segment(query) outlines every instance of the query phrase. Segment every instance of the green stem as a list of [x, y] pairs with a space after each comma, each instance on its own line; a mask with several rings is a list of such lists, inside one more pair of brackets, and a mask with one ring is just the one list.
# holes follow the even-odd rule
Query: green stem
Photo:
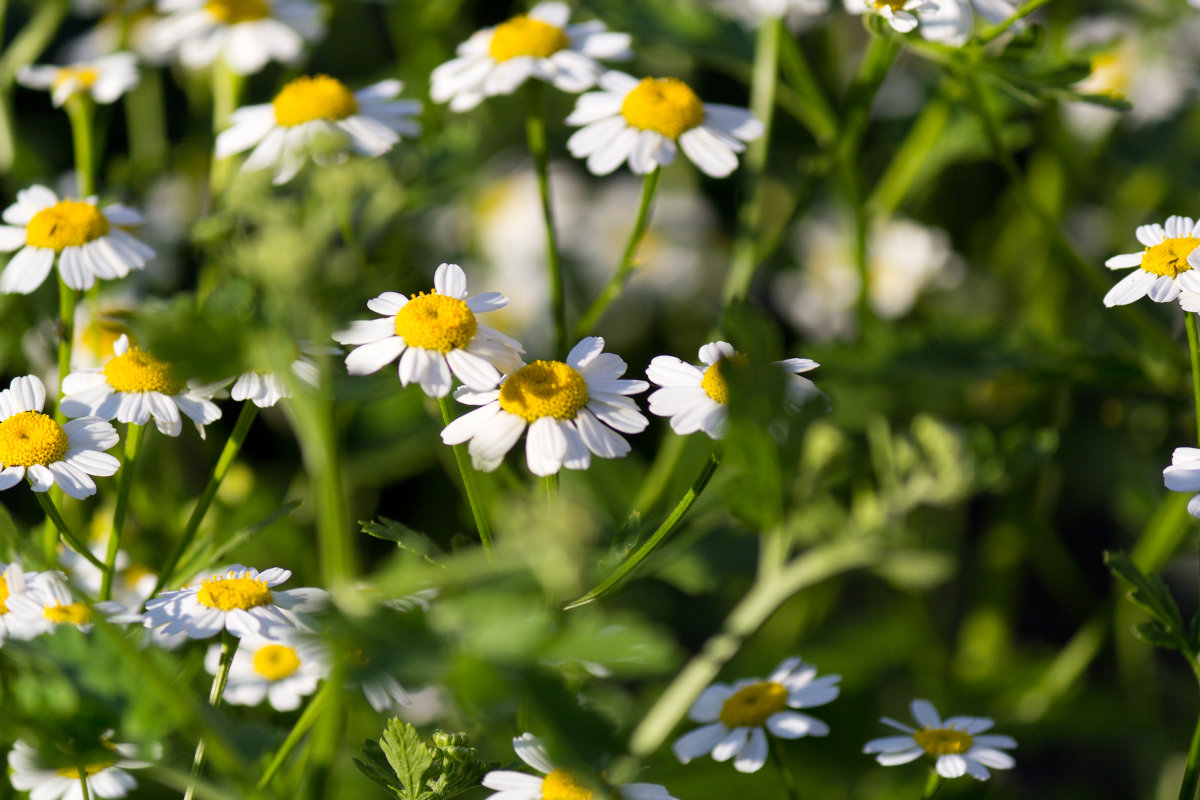
[[[58, 384], [55, 388], [56, 408], [60, 403], [62, 395], [61, 386], [66, 376], [70, 374], [75, 326], [75, 316], [80, 292], [67, 286], [60, 276], [59, 281], [59, 313]], [[61, 425], [66, 419], [60, 410], [56, 410], [55, 418]]]
[[932, 800], [938, 793], [944, 783], [944, 779], [936, 770], [931, 768], [930, 774], [921, 796], [921, 800]]
[[[240, 640], [226, 630], [222, 632], [221, 654], [218, 666], [210, 692], [209, 705], [213, 708], [219, 707], [227, 682], [232, 661]], [[190, 780], [184, 796], [184, 800], [193, 800], [195, 789], [195, 785], [202, 771], [205, 759], [205, 738], [198, 741], [194, 756]]]
[[164, 91], [160, 72], [157, 68], [143, 67], [138, 85], [128, 92], [123, 99], [131, 163], [136, 165], [140, 175], [157, 175], [166, 165], [168, 145], [164, 104]]
[[546, 493], [547, 501], [552, 503], [557, 499], [559, 492], [559, 474], [555, 473], [544, 478], [544, 484]]
[[70, 123], [72, 134], [77, 182], [77, 195], [81, 198], [86, 198], [95, 194], [95, 152], [93, 132], [95, 104], [89, 94], [79, 91], [68, 98], [64, 106]]
[[105, 602], [111, 598], [112, 583], [117, 554], [119, 550], [127, 514], [130, 495], [136, 469], [138, 451], [143, 431], [143, 427], [134, 423], [128, 423], [126, 431], [124, 454], [118, 491], [111, 532], [109, 537], [106, 556], [106, 562], [108, 569], [103, 576], [100, 599]]
[[1198, 437], [1200, 442], [1200, 335], [1197, 328], [1197, 315], [1191, 312], [1185, 312], [1185, 324], [1189, 345], [1192, 379]]
[[650, 213], [656, 188], [658, 184], [661, 168], [657, 166], [645, 176], [639, 209], [637, 217], [617, 270], [596, 299], [581, 318], [577, 328], [578, 337], [586, 336], [594, 329], [608, 307], [620, 294], [628, 278], [637, 265], [635, 257], [650, 221]]
[[527, 124], [528, 146], [534, 161], [546, 231], [547, 253], [547, 263], [549, 271], [552, 311], [555, 329], [556, 354], [561, 358], [566, 356], [568, 348], [565, 294], [558, 243], [550, 194], [548, 171], [549, 160], [546, 129], [544, 84], [540, 81], [529, 81]]
[[769, 753], [781, 774], [786, 793], [790, 800], [801, 800], [799, 784], [794, 772], [788, 763], [782, 751], [782, 743], [779, 739], [769, 738]]
[[0, 172], [9, 173], [15, 160], [16, 152], [15, 116], [12, 105], [12, 89], [17, 73], [22, 67], [32, 63], [52, 41], [68, 11], [68, 0], [43, 0], [33, 6], [37, 9], [0, 57]]
[[[221, 57], [213, 64], [212, 81], [213, 107], [213, 134], [214, 138], [228, 127], [233, 113], [237, 108], [245, 81], [244, 77], [232, 71]], [[218, 160], [214, 155], [210, 176], [210, 186], [212, 194], [216, 195], [225, 185], [228, 179], [233, 157]]]
[[707, 486], [719, 464], [720, 456], [715, 451], [707, 460], [698, 476], [668, 516], [646, 542], [624, 561], [607, 577], [593, 589], [565, 607], [567, 610], [591, 603], [610, 591], [632, 573], [674, 530], [680, 521]]
[[108, 573], [108, 566], [95, 557], [86, 546], [81, 543], [70, 530], [54, 502], [47, 492], [34, 492], [34, 496], [42, 507], [48, 518], [59, 531], [69, 546], [82, 557], [104, 573]]
[[802, 122], [806, 125], [819, 145], [824, 148], [835, 140], [840, 126], [837, 115], [833, 109], [826, 94], [796, 38], [785, 33], [781, 39], [780, 67], [787, 83], [801, 99], [804, 110]]
[[85, 765], [79, 764], [77, 767], [79, 774], [79, 780], [81, 788], [82, 800], [90, 800], [90, 792], [87, 780], [87, 771]]
[[[464, 488], [484, 551], [489, 561], [494, 563], [495, 558], [489, 521], [475, 482], [474, 472], [466, 446], [459, 444], [452, 447]], [[438, 400], [444, 425], [449, 425], [456, 416], [449, 397], [443, 397]]]
[[937, 152], [937, 145], [949, 122], [953, 106], [943, 91], [935, 96], [926, 104], [869, 197], [866, 204], [874, 214], [885, 217], [893, 213], [905, 198], [931, 156]]
[[289, 734], [273, 757], [258, 782], [256, 788], [261, 790], [266, 788], [292, 752], [312, 727], [320, 715], [321, 711], [326, 704], [329, 696], [335, 689], [334, 684], [327, 681], [309, 703]]
[[1043, 6], [1048, 4], [1052, 0], [1029, 0], [1015, 11], [1009, 18], [982, 32], [977, 38], [978, 43], [984, 44], [993, 40], [1002, 34], [1019, 21]]

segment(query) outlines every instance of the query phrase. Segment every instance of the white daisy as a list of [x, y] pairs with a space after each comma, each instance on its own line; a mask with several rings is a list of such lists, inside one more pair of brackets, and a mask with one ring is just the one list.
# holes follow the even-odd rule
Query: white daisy
[[[84, 800], [79, 765], [65, 763], [51, 767], [35, 748], [22, 740], [17, 740], [8, 756], [8, 764], [11, 771], [9, 778], [13, 787], [21, 791], [27, 791], [38, 800]], [[105, 740], [82, 768], [90, 797], [111, 800], [125, 796], [135, 789], [139, 783], [125, 770], [147, 767], [148, 763], [136, 759], [137, 749], [135, 745], [109, 742]]]
[[42, 284], [56, 261], [64, 283], [72, 289], [90, 289], [97, 279], [117, 279], [125, 276], [132, 270], [140, 270], [155, 254], [152, 249], [131, 236], [121, 228], [142, 224], [143, 216], [134, 209], [116, 203], [99, 209], [95, 196], [81, 200], [61, 199], [52, 191], [40, 184], [18, 192], [17, 201], [3, 212], [3, 219], [9, 225], [0, 225], [0, 252], [19, 251], [9, 261], [0, 277], [0, 292], [29, 294]]
[[23, 626], [18, 625], [15, 630], [10, 630], [8, 624], [11, 612], [7, 604], [10, 599], [14, 600], [27, 592], [30, 586], [36, 586], [43, 578], [41, 573], [24, 571], [19, 563], [14, 562], [6, 565], [0, 562], [0, 645], [7, 637], [20, 638], [24, 631]]
[[509, 299], [496, 291], [468, 297], [465, 272], [458, 265], [443, 263], [435, 271], [433, 290], [428, 295], [422, 292], [409, 297], [393, 292], [387, 292], [369, 301], [366, 306], [383, 318], [355, 322], [346, 330], [335, 333], [333, 338], [344, 345], [359, 345], [346, 356], [346, 367], [352, 375], [372, 374], [399, 357], [399, 376], [402, 384], [419, 383], [427, 396], [441, 398], [451, 391], [452, 375], [474, 391], [486, 391], [494, 387], [502, 374], [520, 368], [523, 348], [518, 342], [478, 321], [477, 314], [494, 311], [508, 306]]
[[684, 763], [711, 752], [713, 759], [722, 762], [734, 758], [734, 768], [743, 773], [755, 772], [763, 766], [768, 754], [767, 731], [780, 738], [794, 739], [809, 735], [824, 736], [829, 733], [829, 726], [819, 719], [788, 709], [813, 707], [827, 704], [837, 698], [840, 692], [840, 675], [829, 675], [818, 678], [816, 666], [804, 664], [798, 656], [784, 660], [764, 682], [754, 678], [741, 680], [731, 685], [716, 682], [703, 691], [689, 710], [689, 718], [697, 722], [710, 723], [683, 736], [672, 745], [675, 755]]
[[798, 27], [829, 11], [829, 0], [708, 0], [724, 13], [738, 20], [748, 27], [758, 27], [766, 20], [772, 18], [784, 18], [791, 27]]
[[97, 103], [110, 104], [136, 85], [139, 79], [136, 55], [126, 52], [119, 52], [90, 61], [75, 63], [66, 66], [34, 65], [24, 67], [18, 72], [17, 80], [21, 85], [34, 89], [50, 90], [53, 106], [60, 107], [75, 93], [88, 93]]
[[453, 111], [464, 111], [476, 107], [485, 97], [512, 93], [531, 77], [546, 81], [567, 92], [578, 93], [593, 86], [604, 68], [595, 59], [626, 60], [632, 57], [629, 34], [610, 32], [598, 21], [569, 26], [570, 8], [564, 2], [541, 2], [526, 15], [516, 16], [497, 26], [478, 31], [457, 48], [457, 57], [437, 67], [431, 75], [430, 95], [435, 102], [449, 102]]
[[527, 428], [526, 459], [531, 473], [547, 477], [564, 469], [587, 470], [593, 454], [602, 458], [619, 458], [629, 453], [630, 445], [618, 432], [628, 434], [640, 433], [649, 423], [628, 396], [648, 389], [645, 381], [620, 379], [628, 366], [615, 354], [603, 353], [604, 340], [599, 337], [583, 338], [569, 353], [565, 362], [537, 360], [509, 375], [496, 389], [478, 393], [466, 387], [456, 392], [456, 399], [468, 405], [482, 406], [452, 421], [440, 434], [445, 445], [467, 443], [476, 470], [493, 471]]
[[[265, 371], [250, 371], [239, 376], [230, 390], [230, 395], [233, 400], [241, 402], [250, 401], [260, 408], [274, 407], [280, 400], [291, 396], [283, 380], [276, 374]], [[331, 347], [318, 347], [307, 342], [298, 344], [299, 356], [290, 363], [290, 372], [299, 380], [315, 388], [319, 385], [319, 368], [312, 358], [323, 355], [340, 355], [342, 350]]]
[[[578, 774], [554, 765], [541, 741], [528, 732], [513, 739], [514, 750], [522, 761], [545, 776], [541, 777], [511, 770], [492, 770], [482, 778], [482, 786], [498, 791], [487, 800], [574, 800], [578, 798], [590, 798], [593, 793], [589, 785], [600, 782], [598, 778], [593, 782], [584, 782]], [[622, 800], [675, 800], [664, 786], [647, 783], [630, 783], [614, 787]]]
[[929, 0], [845, 0], [846, 11], [853, 14], [876, 13], [885, 19], [894, 30], [903, 33], [910, 32], [918, 26], [918, 14], [937, 12], [939, 5]]
[[421, 112], [421, 103], [413, 100], [396, 100], [404, 85], [398, 80], [385, 80], [354, 92], [337, 79], [324, 75], [298, 77], [286, 84], [271, 103], [244, 107], [233, 112], [230, 127], [217, 137], [215, 155], [220, 159], [254, 148], [243, 165], [243, 171], [275, 169], [275, 184], [287, 183], [297, 173], [308, 156], [324, 166], [345, 160], [347, 149], [371, 158], [385, 154], [404, 136], [416, 137], [422, 129], [414, 117]]
[[[661, 387], [648, 397], [649, 409], [654, 414], [670, 418], [670, 425], [677, 434], [686, 435], [701, 430], [714, 439], [723, 438], [728, 416], [728, 386], [723, 370], [746, 361], [745, 355], [738, 354], [728, 342], [718, 341], [700, 347], [699, 357], [705, 368], [696, 367], [669, 355], [654, 357], [647, 370], [647, 378]], [[818, 368], [818, 363], [810, 359], [795, 358], [777, 362], [788, 374], [786, 387], [788, 403], [799, 406], [806, 398], [819, 394], [814, 384], [799, 374]]]
[[1197, 493], [1189, 502], [1187, 508], [1189, 514], [1200, 518], [1200, 449], [1192, 447], [1179, 447], [1173, 451], [1172, 464], [1163, 470], [1163, 476], [1166, 488], [1172, 491]]
[[15, 378], [8, 389], [0, 392], [0, 490], [11, 488], [26, 478], [35, 492], [46, 492], [55, 484], [74, 499], [84, 499], [96, 493], [97, 487], [90, 476], [111, 476], [118, 470], [121, 462], [104, 452], [117, 444], [118, 436], [112, 425], [98, 416], [84, 416], [59, 425], [52, 416], [42, 413], [46, 395], [44, 385], [35, 375]]
[[291, 64], [299, 60], [306, 41], [314, 41], [324, 34], [321, 7], [309, 0], [158, 0], [157, 11], [166, 16], [147, 33], [144, 47], [160, 58], [176, 54], [183, 65], [193, 70], [206, 68], [221, 58], [233, 73], [246, 75], [258, 72], [271, 60]]
[[183, 634], [192, 639], [208, 638], [226, 630], [239, 637], [255, 635], [274, 636], [280, 631], [299, 627], [293, 613], [314, 610], [322, 606], [327, 596], [323, 590], [312, 588], [281, 590], [273, 589], [289, 579], [291, 571], [274, 567], [259, 573], [256, 569], [235, 565], [225, 572], [211, 575], [198, 584], [162, 594], [145, 603], [145, 625], [168, 634]]
[[1200, 226], [1190, 218], [1172, 215], [1167, 219], [1165, 225], [1153, 224], [1139, 226], [1136, 231], [1137, 238], [1145, 247], [1143, 252], [1118, 255], [1108, 259], [1105, 265], [1112, 270], [1140, 267], [1118, 282], [1103, 298], [1106, 307], [1129, 304], [1145, 296], [1156, 302], [1171, 302], [1178, 298], [1182, 290], [1191, 293], [1200, 292], [1200, 273], [1192, 271], [1194, 266], [1200, 265], [1200, 254], [1194, 253], [1200, 245]]
[[994, 722], [988, 718], [959, 716], [942, 720], [932, 703], [919, 699], [912, 702], [911, 709], [914, 717], [923, 728], [916, 729], [885, 717], [880, 720], [885, 724], [905, 732], [905, 736], [891, 736], [869, 741], [864, 747], [863, 753], [878, 754], [876, 761], [885, 766], [906, 764], [926, 754], [936, 758], [936, 771], [945, 779], [955, 778], [968, 774], [979, 780], [986, 780], [990, 776], [989, 769], [1008, 769], [1015, 766], [1015, 760], [1004, 749], [1016, 748], [1017, 744], [1011, 737], [1000, 735], [979, 735], [993, 726]]
[[369, 705], [377, 712], [387, 712], [412, 705], [412, 700], [409, 694], [394, 676], [387, 674], [381, 674], [376, 676], [364, 679], [358, 683]]
[[711, 177], [726, 177], [737, 168], [737, 154], [745, 149], [744, 143], [760, 137], [764, 131], [764, 125], [748, 110], [729, 105], [703, 103], [689, 85], [675, 78], [646, 78], [640, 81], [625, 73], [610, 71], [599, 78], [601, 90], [581, 95], [566, 123], [583, 127], [569, 138], [567, 146], [573, 156], [587, 159], [587, 168], [595, 175], [610, 174], [627, 160], [634, 173], [645, 174], [673, 162], [678, 145], [695, 165]]
[[19, 596], [10, 598], [8, 602], [9, 612], [6, 616], [6, 624], [13, 638], [25, 640], [49, 633], [61, 625], [71, 625], [85, 633], [91, 630], [92, 621], [97, 613], [102, 614], [110, 623], [119, 624], [142, 623], [142, 615], [114, 601], [108, 601], [91, 604], [83, 602], [68, 588], [65, 574], [56, 571], [42, 574], [38, 580]]
[[[276, 711], [290, 711], [298, 708], [303, 697], [312, 694], [320, 681], [329, 674], [329, 663], [319, 642], [310, 638], [304, 638], [283, 630], [277, 638], [265, 638], [261, 636], [246, 636], [241, 639], [231, 664], [223, 699], [230, 704], [251, 706], [258, 705], [266, 698]], [[217, 675], [222, 649], [220, 644], [211, 644], [206, 655], [204, 668], [212, 675]]]
[[221, 411], [209, 398], [218, 390], [218, 386], [205, 386], [181, 380], [171, 365], [130, 344], [127, 336], [122, 334], [114, 344], [115, 357], [108, 360], [103, 367], [76, 370], [64, 378], [62, 386], [64, 396], [60, 406], [65, 416], [74, 417], [88, 414], [109, 420], [145, 425], [153, 415], [158, 431], [168, 436], [177, 437], [182, 431], [181, 412], [193, 420], [201, 436], [205, 435], [204, 426], [221, 418]]
[[[919, 32], [923, 38], [959, 48], [970, 38], [975, 24], [974, 13], [978, 12], [989, 23], [998, 23], [1010, 17], [1017, 8], [1006, 0], [938, 0], [936, 9], [923, 9], [919, 21]], [[1021, 22], [1013, 25], [1013, 30], [1022, 30]]]

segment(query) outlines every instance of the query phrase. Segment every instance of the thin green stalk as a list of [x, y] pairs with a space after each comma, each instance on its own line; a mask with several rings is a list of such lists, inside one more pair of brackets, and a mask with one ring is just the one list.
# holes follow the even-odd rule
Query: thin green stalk
[[677, 464], [683, 453], [688, 438], [671, 434], [658, 447], [654, 459], [641, 482], [632, 504], [633, 514], [643, 514], [658, 501], [666, 489]]
[[67, 286], [59, 275], [59, 310], [58, 384], [55, 388], [56, 408], [55, 420], [62, 424], [67, 419], [57, 407], [62, 397], [61, 385], [66, 376], [70, 374], [75, 326], [75, 316], [80, 292]]
[[95, 194], [95, 147], [93, 131], [95, 106], [90, 94], [78, 92], [67, 99], [64, 108], [68, 117], [72, 133], [77, 183], [77, 194], [81, 199]]
[[1009, 17], [991, 28], [984, 31], [976, 38], [980, 44], [986, 44], [1001, 35], [1019, 21], [1043, 6], [1047, 5], [1052, 0], [1030, 0], [1021, 6]]
[[1185, 311], [1185, 324], [1189, 346], [1193, 389], [1198, 437], [1200, 442], [1200, 335], [1197, 328], [1197, 314]]
[[953, 106], [943, 92], [934, 96], [925, 106], [911, 127], [906, 137], [867, 200], [867, 205], [874, 214], [886, 217], [896, 210], [907, 195], [930, 157], [937, 149], [937, 144], [949, 123]]
[[15, 37], [0, 57], [0, 172], [9, 173], [14, 163], [16, 146], [15, 117], [12, 105], [12, 89], [17, 73], [22, 67], [32, 63], [52, 41], [68, 11], [68, 0], [43, 0], [33, 6], [37, 9], [28, 22]]
[[938, 793], [944, 782], [942, 776], [932, 767], [920, 800], [932, 800]]
[[[213, 64], [212, 79], [213, 111], [213, 132], [214, 138], [228, 127], [233, 113], [239, 104], [245, 78], [229, 68], [224, 59], [220, 58]], [[210, 189], [214, 196], [225, 186], [228, 179], [233, 157], [218, 160], [214, 155], [210, 175]]]
[[87, 561], [105, 573], [109, 570], [108, 566], [95, 557], [90, 551], [71, 531], [48, 492], [34, 492], [34, 496], [42, 507], [48, 518], [58, 530], [68, 545]]
[[555, 473], [544, 478], [544, 485], [548, 502], [552, 503], [557, 499], [559, 492], [559, 474]]
[[[219, 707], [227, 682], [232, 661], [240, 640], [226, 630], [222, 632], [221, 654], [218, 666], [210, 692], [209, 705], [214, 708]], [[183, 800], [193, 800], [195, 791], [195, 784], [201, 774], [205, 759], [205, 738], [198, 741], [194, 756], [191, 777]]]
[[782, 743], [779, 739], [769, 738], [769, 752], [781, 775], [787, 796], [792, 800], [801, 800], [801, 794], [798, 781], [794, 772], [782, 752]]
[[256, 788], [261, 790], [266, 788], [282, 766], [288, 757], [312, 727], [318, 718], [330, 695], [335, 689], [335, 684], [327, 681], [311, 700], [274, 756], [258, 781]]
[[140, 443], [144, 427], [133, 423], [128, 423], [126, 431], [124, 454], [112, 527], [107, 546], [106, 561], [108, 568], [102, 579], [100, 599], [105, 602], [111, 598], [112, 583], [116, 559], [121, 543], [136, 466]]
[[161, 74], [158, 68], [143, 67], [138, 85], [125, 94], [123, 99], [131, 163], [136, 165], [141, 175], [157, 175], [166, 164], [168, 145], [164, 104], [164, 92]]
[[596, 299], [587, 310], [579, 322], [577, 329], [577, 337], [583, 337], [590, 333], [602, 317], [610, 303], [619, 296], [627, 280], [637, 265], [635, 257], [650, 221], [650, 213], [661, 170], [657, 166], [645, 176], [639, 209], [637, 217], [617, 270]]
[[[1192, 381], [1198, 436], [1200, 441], [1200, 335], [1197, 328], [1197, 317], [1195, 313], [1185, 311], [1185, 325], [1188, 341], [1192, 375]], [[1198, 718], [1189, 748], [1187, 762], [1179, 796], [1180, 800], [1195, 800], [1197, 787], [1200, 782], [1200, 716]], [[1189, 658], [1199, 681], [1200, 671], [1194, 658]]]
[[804, 122], [819, 145], [824, 148], [836, 139], [840, 124], [837, 115], [796, 38], [786, 34], [781, 37], [780, 67], [789, 87], [801, 98], [804, 109]]
[[[466, 446], [459, 444], [452, 447], [468, 501], [485, 554], [491, 563], [495, 561], [490, 524], [475, 481], [474, 472]], [[448, 397], [443, 397], [438, 400], [444, 424], [448, 425], [455, 419], [456, 415]]]
[[549, 187], [548, 168], [549, 159], [546, 129], [545, 106], [545, 90], [542, 81], [529, 81], [527, 123], [528, 146], [534, 161], [546, 230], [547, 254], [555, 335], [556, 353], [559, 358], [565, 357], [568, 349], [565, 293], [556, 231]]
[[77, 768], [79, 772], [79, 779], [81, 790], [82, 800], [90, 800], [90, 792], [87, 780], [87, 773], [85, 765], [79, 764]]

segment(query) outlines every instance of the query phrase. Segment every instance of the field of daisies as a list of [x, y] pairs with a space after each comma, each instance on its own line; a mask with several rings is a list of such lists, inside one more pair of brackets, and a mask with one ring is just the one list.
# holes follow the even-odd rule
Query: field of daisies
[[1198, 800], [1200, 766], [1200, 0], [0, 0], [0, 800], [777, 800], [1083, 799]]

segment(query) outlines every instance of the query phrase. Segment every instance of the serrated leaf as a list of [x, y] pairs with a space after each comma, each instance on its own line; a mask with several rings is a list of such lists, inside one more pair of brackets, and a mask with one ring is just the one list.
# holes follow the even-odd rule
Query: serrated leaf
[[1162, 580], [1156, 576], [1148, 576], [1141, 571], [1125, 553], [1114, 551], [1106, 551], [1104, 558], [1106, 565], [1114, 575], [1132, 587], [1128, 595], [1130, 601], [1142, 608], [1159, 622], [1168, 630], [1178, 633], [1183, 631], [1183, 622], [1177, 604]]
[[1132, 629], [1135, 636], [1141, 640], [1151, 645], [1167, 649], [1179, 650], [1186, 652], [1186, 642], [1176, 633], [1166, 630], [1158, 622], [1147, 622], [1134, 625]]
[[378, 521], [360, 521], [360, 525], [363, 532], [375, 538], [393, 542], [401, 549], [409, 551], [424, 558], [432, 563], [437, 563], [432, 556], [441, 554], [441, 550], [430, 537], [403, 524], [385, 517], [380, 517]]
[[361, 754], [362, 758], [353, 758], [354, 763], [365, 776], [397, 796], [401, 796], [400, 789], [397, 785], [397, 778], [379, 743], [373, 740], [365, 740], [362, 747]]
[[425, 776], [433, 765], [435, 754], [423, 741], [417, 731], [410, 723], [406, 723], [397, 718], [389, 720], [388, 725], [379, 744], [389, 764], [402, 786], [402, 791], [398, 793], [402, 800], [427, 800], [433, 796], [424, 787]]

